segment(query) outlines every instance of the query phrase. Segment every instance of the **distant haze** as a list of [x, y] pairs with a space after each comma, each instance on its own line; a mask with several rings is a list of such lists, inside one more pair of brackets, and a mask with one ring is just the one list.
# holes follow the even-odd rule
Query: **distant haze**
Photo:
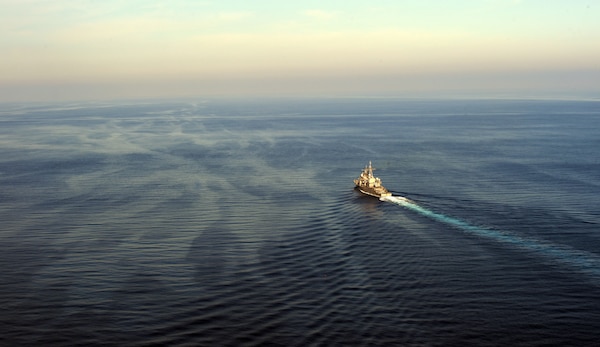
[[86, 1], [0, 0], [0, 101], [55, 100], [229, 96], [449, 96], [456, 95], [489, 96], [598, 95], [600, 87], [600, 5], [592, 1], [510, 1], [506, 0], [436, 1], [312, 1], [292, 2], [254, 1]]

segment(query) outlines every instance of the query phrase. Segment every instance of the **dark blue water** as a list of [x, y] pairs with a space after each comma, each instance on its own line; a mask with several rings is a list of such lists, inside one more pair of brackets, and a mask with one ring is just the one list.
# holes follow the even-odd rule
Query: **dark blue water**
[[[261, 100], [31, 105], [0, 106], [0, 345], [90, 346], [99, 345], [265, 346], [522, 345], [594, 345], [600, 338], [600, 101], [569, 101], [333, 99], [329, 100]], [[410, 198], [414, 202], [380, 201], [354, 192], [352, 180], [371, 159], [386, 187], [396, 195]]]

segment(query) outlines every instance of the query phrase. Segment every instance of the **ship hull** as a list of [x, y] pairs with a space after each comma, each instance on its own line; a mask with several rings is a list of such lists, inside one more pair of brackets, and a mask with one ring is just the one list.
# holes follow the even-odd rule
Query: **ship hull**
[[384, 192], [377, 192], [371, 188], [365, 187], [356, 186], [356, 187], [361, 193], [375, 197], [379, 198], [384, 197], [392, 196], [393, 195], [389, 192], [388, 191]]

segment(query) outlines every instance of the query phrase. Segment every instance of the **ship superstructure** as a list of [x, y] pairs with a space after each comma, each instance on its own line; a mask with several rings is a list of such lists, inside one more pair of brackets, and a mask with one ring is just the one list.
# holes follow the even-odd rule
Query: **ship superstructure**
[[372, 165], [370, 161], [368, 165], [363, 169], [359, 177], [354, 180], [356, 186], [362, 193], [373, 196], [381, 198], [382, 197], [387, 197], [392, 195], [381, 183], [380, 178], [374, 176], [373, 172], [374, 168], [373, 169]]

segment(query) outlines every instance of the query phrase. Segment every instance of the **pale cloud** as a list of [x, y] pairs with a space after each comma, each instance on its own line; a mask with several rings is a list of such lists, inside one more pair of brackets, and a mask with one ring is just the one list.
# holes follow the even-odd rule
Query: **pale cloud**
[[314, 19], [323, 20], [327, 20], [332, 18], [335, 17], [335, 13], [327, 11], [316, 9], [310, 9], [302, 12], [303, 15]]
[[519, 4], [523, 2], [523, 0], [486, 0], [484, 1], [488, 3], [505, 4]]
[[245, 19], [253, 16], [255, 14], [251, 12], [221, 12], [223, 13], [219, 13], [215, 16], [220, 20], [227, 21], [236, 21]]

